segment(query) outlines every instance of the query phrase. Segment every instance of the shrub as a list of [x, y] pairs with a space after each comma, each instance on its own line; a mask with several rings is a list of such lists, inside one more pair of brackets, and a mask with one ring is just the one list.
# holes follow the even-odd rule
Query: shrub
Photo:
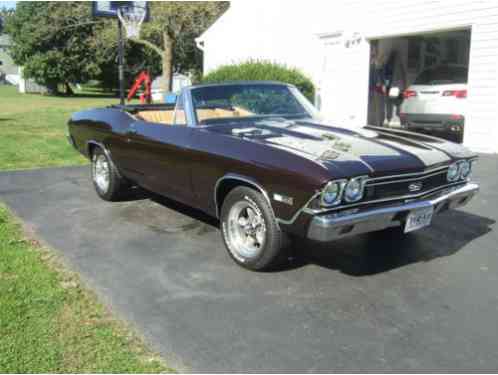
[[314, 86], [310, 79], [297, 69], [288, 67], [284, 65], [265, 61], [258, 61], [250, 60], [237, 64], [222, 66], [206, 75], [202, 79], [202, 83], [217, 83], [230, 81], [249, 80], [268, 80], [277, 81], [294, 85], [313, 103], [315, 91]]

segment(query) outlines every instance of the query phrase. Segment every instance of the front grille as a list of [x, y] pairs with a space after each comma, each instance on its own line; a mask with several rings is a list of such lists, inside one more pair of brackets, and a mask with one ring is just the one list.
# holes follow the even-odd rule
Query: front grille
[[375, 179], [370, 180], [366, 183], [365, 190], [365, 201], [384, 199], [389, 199], [399, 197], [404, 197], [412, 195], [419, 195], [447, 185], [448, 183], [446, 176], [447, 168], [436, 171], [437, 172], [431, 171], [415, 176], [405, 175], [407, 176], [397, 176], [393, 178], [387, 178], [379, 180]]

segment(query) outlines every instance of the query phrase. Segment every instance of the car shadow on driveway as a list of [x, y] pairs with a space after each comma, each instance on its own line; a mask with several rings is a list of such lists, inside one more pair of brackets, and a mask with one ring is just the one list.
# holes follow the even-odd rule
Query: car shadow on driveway
[[[132, 188], [120, 201], [128, 201], [149, 200], [162, 206], [170, 209], [176, 212], [213, 227], [213, 231], [219, 229], [219, 221], [215, 218], [199, 210], [186, 205], [180, 202], [171, 199], [137, 187]], [[189, 231], [189, 228], [185, 229]]]
[[[411, 264], [430, 261], [434, 259], [453, 255], [459, 251], [471, 242], [491, 231], [495, 220], [458, 210], [452, 210], [435, 217], [431, 227], [404, 236], [394, 234], [390, 232], [377, 232], [346, 238], [329, 243], [320, 243], [298, 238], [294, 238], [288, 249], [289, 256], [287, 262], [268, 272], [285, 272], [311, 264], [330, 269], [337, 270], [347, 275], [361, 277], [385, 272]], [[219, 221], [203, 212], [178, 202], [141, 189], [135, 189], [125, 200], [149, 199], [154, 202], [204, 224], [204, 231], [219, 231]], [[187, 231], [198, 227], [198, 225], [185, 225], [184, 230]]]
[[295, 242], [293, 248], [293, 254], [297, 254], [297, 265], [288, 264], [290, 268], [297, 267], [307, 264], [314, 264], [326, 268], [338, 270], [351, 276], [367, 276], [385, 272], [414, 263], [427, 262], [437, 258], [450, 256], [458, 252], [471, 242], [491, 231], [495, 220], [462, 211], [453, 210], [435, 217], [431, 227], [405, 235], [386, 232], [376, 232], [338, 240], [328, 244], [314, 243], [300, 239]]

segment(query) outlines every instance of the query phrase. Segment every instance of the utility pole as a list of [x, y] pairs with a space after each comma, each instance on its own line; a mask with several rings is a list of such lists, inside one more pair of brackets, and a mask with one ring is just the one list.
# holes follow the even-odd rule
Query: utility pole
[[123, 30], [123, 26], [121, 21], [118, 17], [118, 62], [119, 68], [118, 67], [119, 74], [120, 105], [125, 105], [125, 99], [124, 76], [124, 45]]

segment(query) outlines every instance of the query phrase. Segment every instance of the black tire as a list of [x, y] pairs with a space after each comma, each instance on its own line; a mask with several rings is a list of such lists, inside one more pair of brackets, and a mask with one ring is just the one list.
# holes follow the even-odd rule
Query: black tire
[[[249, 270], [258, 271], [268, 270], [278, 265], [284, 259], [285, 247], [285, 235], [281, 230], [267, 199], [260, 192], [245, 186], [240, 186], [233, 189], [226, 197], [222, 206], [220, 219], [221, 225], [221, 232], [224, 243], [227, 250], [232, 259], [239, 265]], [[237, 247], [233, 240], [233, 231], [234, 221], [229, 219], [230, 211], [243, 204], [247, 205], [257, 213], [259, 220], [263, 219], [264, 223], [264, 242], [258, 250], [258, 253], [253, 256], [243, 256], [237, 249]]]
[[[91, 154], [91, 177], [96, 191], [100, 198], [107, 201], [115, 201], [122, 197], [128, 186], [127, 181], [119, 175], [114, 166], [114, 165], [108, 156], [100, 147], [96, 147]], [[98, 159], [104, 160], [107, 164], [109, 178], [107, 187], [104, 187], [97, 182], [97, 175], [96, 168]]]

